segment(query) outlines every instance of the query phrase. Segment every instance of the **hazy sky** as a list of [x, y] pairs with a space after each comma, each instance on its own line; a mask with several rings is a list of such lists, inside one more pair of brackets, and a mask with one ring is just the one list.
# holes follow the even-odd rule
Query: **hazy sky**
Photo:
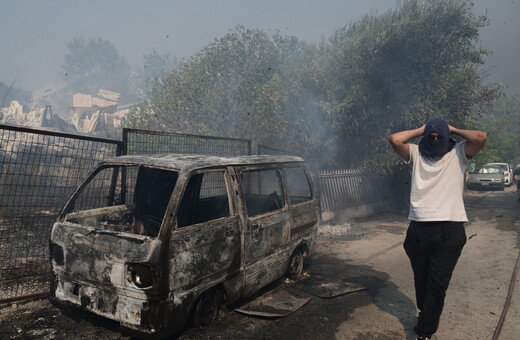
[[[327, 38], [337, 29], [359, 18], [371, 10], [381, 13], [395, 6], [395, 0], [210, 0], [162, 1], [111, 0], [0, 0], [0, 81], [9, 84], [16, 79], [15, 87], [30, 90], [36, 90], [54, 81], [61, 68], [67, 50], [65, 45], [75, 37], [88, 39], [99, 37], [114, 44], [121, 55], [131, 64], [140, 63], [142, 55], [149, 53], [154, 49], [161, 53], [167, 53], [183, 58], [189, 57], [208, 43], [223, 36], [237, 25], [273, 31], [279, 29], [283, 35], [293, 35], [300, 39], [308, 41], [318, 41], [322, 36]], [[487, 7], [491, 26], [482, 32], [485, 46], [496, 51], [487, 68], [492, 74], [491, 80], [502, 80], [520, 93], [520, 72], [517, 61], [520, 48], [520, 0], [476, 0], [476, 12], [482, 15]]]

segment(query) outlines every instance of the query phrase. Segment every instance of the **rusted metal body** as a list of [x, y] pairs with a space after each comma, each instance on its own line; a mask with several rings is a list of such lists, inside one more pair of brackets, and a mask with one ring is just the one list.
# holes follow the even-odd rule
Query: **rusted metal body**
[[121, 156], [102, 162], [68, 200], [52, 230], [50, 248], [54, 279], [51, 285], [51, 300], [59, 306], [72, 305], [120, 322], [122, 326], [138, 332], [163, 336], [182, 330], [193, 311], [198, 324], [204, 324], [207, 316], [198, 312], [214, 302], [215, 295], [228, 304], [248, 296], [284, 275], [301, 257], [309, 254], [314, 247], [319, 217], [316, 189], [303, 159], [290, 156], [258, 156], [222, 157], [191, 155], [153, 155], [149, 156]]

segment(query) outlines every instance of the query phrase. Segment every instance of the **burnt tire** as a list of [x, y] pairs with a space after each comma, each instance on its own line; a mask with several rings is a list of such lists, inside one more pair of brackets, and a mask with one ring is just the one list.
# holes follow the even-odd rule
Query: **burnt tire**
[[195, 327], [203, 327], [212, 323], [216, 321], [218, 317], [220, 306], [220, 301], [219, 296], [216, 290], [212, 289], [205, 292], [200, 296], [195, 304], [193, 314], [193, 318], [192, 322]]
[[289, 265], [287, 275], [290, 279], [296, 279], [302, 276], [303, 270], [303, 266], [304, 262], [303, 253], [300, 249], [296, 249], [291, 256], [289, 260]]

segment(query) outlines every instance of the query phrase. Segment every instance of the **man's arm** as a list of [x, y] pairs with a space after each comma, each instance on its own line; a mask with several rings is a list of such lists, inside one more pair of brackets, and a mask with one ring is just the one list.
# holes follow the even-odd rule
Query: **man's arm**
[[420, 136], [424, 134], [425, 124], [421, 127], [416, 129], [402, 131], [391, 135], [389, 138], [389, 142], [396, 153], [401, 156], [404, 160], [409, 161], [410, 157], [409, 147], [408, 142], [412, 139]]
[[449, 126], [451, 133], [459, 136], [466, 140], [465, 147], [465, 153], [468, 158], [472, 157], [479, 151], [483, 148], [487, 140], [487, 134], [484, 132], [476, 130], [470, 130], [458, 129], [450, 125]]

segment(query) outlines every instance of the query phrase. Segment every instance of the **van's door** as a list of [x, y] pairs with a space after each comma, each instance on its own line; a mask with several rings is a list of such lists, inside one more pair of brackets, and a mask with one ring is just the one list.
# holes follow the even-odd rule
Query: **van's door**
[[316, 190], [308, 169], [302, 165], [296, 165], [285, 168], [286, 180], [288, 194], [291, 213], [292, 226], [291, 233], [291, 242], [299, 242], [299, 240], [305, 239], [308, 246], [312, 246], [315, 238], [319, 218], [318, 205], [316, 194]]
[[230, 197], [228, 173], [226, 169], [215, 169], [217, 170], [198, 171], [191, 174], [187, 181], [176, 211], [176, 228], [172, 234], [169, 249], [170, 290], [176, 289], [188, 286], [193, 287], [199, 284], [203, 286], [208, 282], [221, 282], [239, 274], [241, 257], [239, 220], [234, 206]]
[[263, 168], [241, 168], [239, 172], [239, 181], [241, 186], [247, 224], [244, 237], [244, 255], [245, 282], [243, 294], [247, 295], [285, 274], [289, 252], [288, 245], [290, 234], [290, 218], [285, 191], [282, 179], [282, 171], [278, 168], [267, 169]]

